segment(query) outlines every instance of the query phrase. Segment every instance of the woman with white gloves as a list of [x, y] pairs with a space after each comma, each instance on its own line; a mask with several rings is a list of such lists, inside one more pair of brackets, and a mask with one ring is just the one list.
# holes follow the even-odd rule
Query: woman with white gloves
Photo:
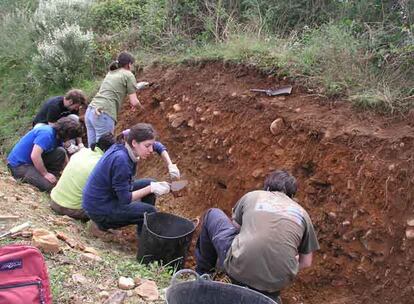
[[137, 233], [140, 234], [142, 228], [144, 212], [156, 212], [155, 203], [156, 195], [163, 195], [170, 192], [170, 185], [167, 181], [157, 182], [151, 179], [139, 179], [134, 181], [133, 177], [136, 172], [138, 161], [145, 159], [152, 154], [154, 150], [160, 154], [168, 166], [171, 178], [180, 178], [180, 173], [177, 167], [171, 160], [164, 146], [160, 143], [155, 141], [156, 133], [151, 124], [139, 123], [131, 128], [127, 134], [125, 144], [114, 144], [99, 161], [90, 175], [83, 191], [82, 206], [89, 217], [97, 226], [101, 230], [114, 229], [133, 224], [137, 224]]

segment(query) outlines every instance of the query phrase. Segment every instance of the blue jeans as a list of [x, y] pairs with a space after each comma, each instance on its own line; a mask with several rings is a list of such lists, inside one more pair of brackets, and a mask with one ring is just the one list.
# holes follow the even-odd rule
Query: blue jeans
[[[200, 274], [213, 272], [216, 267], [223, 270], [223, 264], [229, 249], [235, 237], [240, 231], [233, 225], [231, 221], [222, 210], [215, 208], [211, 208], [205, 214], [200, 234], [197, 242], [195, 251], [196, 261], [196, 271]], [[252, 289], [261, 293], [280, 303], [279, 291], [271, 293], [258, 290], [231, 278], [232, 283]]]
[[[140, 234], [142, 229], [143, 221], [143, 217], [145, 212], [149, 213], [156, 212], [155, 203], [156, 199], [155, 194], [151, 193], [140, 200], [142, 201], [136, 201], [129, 204], [121, 204], [118, 202], [114, 202], [117, 206], [111, 214], [103, 215], [96, 215], [88, 213], [88, 215], [97, 225], [101, 230], [114, 229], [120, 228], [129, 225], [137, 224], [137, 233]], [[150, 179], [137, 179], [132, 184], [132, 191], [138, 190], [147, 186], [154, 180]]]
[[200, 234], [196, 244], [195, 254], [196, 260], [196, 271], [201, 274], [204, 273], [209, 273], [213, 272], [217, 263], [218, 268], [222, 269], [225, 258], [234, 238], [240, 231], [233, 225], [231, 221], [222, 210], [215, 208], [210, 208], [204, 216]]
[[102, 135], [109, 132], [114, 133], [115, 125], [115, 121], [108, 114], [104, 113], [97, 115], [95, 112], [95, 108], [89, 106], [86, 111], [85, 116], [85, 124], [87, 129], [87, 133], [88, 145], [89, 147], [97, 142]]

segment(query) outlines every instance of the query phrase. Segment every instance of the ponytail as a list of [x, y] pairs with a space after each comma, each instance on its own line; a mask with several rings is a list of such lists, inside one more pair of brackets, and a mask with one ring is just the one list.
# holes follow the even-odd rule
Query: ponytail
[[109, 70], [112, 71], [116, 70], [120, 68], [119, 65], [119, 61], [117, 60], [113, 61], [109, 66]]

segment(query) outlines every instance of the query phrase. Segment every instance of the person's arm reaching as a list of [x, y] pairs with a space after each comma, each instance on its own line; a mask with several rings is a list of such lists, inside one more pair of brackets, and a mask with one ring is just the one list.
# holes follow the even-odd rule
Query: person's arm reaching
[[312, 264], [313, 256], [312, 251], [311, 253], [305, 254], [299, 254], [298, 258], [299, 262], [299, 268], [300, 270], [306, 268], [310, 267]]
[[76, 140], [77, 146], [80, 148], [84, 148], [84, 145], [81, 137], [77, 137]]
[[138, 99], [136, 94], [135, 92], [129, 95], [130, 103], [134, 108], [141, 107], [139, 108], [143, 109], [143, 107], [139, 100]]
[[144, 197], [152, 193], [151, 191], [151, 187], [149, 184], [149, 186], [142, 188], [138, 190], [132, 192], [132, 201], [135, 201], [140, 200]]
[[179, 179], [180, 177], [180, 172], [176, 164], [173, 163], [165, 146], [161, 143], [157, 141], [154, 144], [153, 148], [155, 152], [156, 152], [160, 155], [164, 162], [167, 166], [170, 176], [173, 179]]
[[39, 145], [35, 144], [32, 150], [31, 155], [31, 159], [35, 168], [39, 171], [40, 174], [52, 184], [56, 183], [57, 179], [56, 178], [53, 174], [49, 173], [44, 165], [44, 163], [42, 157], [43, 150]]

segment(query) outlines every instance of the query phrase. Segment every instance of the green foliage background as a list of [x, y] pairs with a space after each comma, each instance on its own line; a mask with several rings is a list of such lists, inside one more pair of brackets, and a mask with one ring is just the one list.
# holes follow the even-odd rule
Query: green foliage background
[[[276, 71], [297, 81], [328, 98], [337, 97], [348, 100], [360, 107], [391, 113], [401, 113], [413, 107], [414, 83], [414, 25], [414, 1], [404, 0], [393, 1], [375, 0], [206, 0], [0, 0], [0, 140], [2, 144], [2, 152], [7, 152], [18, 136], [28, 129], [32, 118], [39, 105], [50, 96], [64, 93], [68, 87], [78, 87], [93, 95], [108, 65], [121, 50], [130, 50], [142, 65], [156, 61], [176, 64], [182, 62], [209, 58], [234, 61], [256, 66], [271, 73]], [[66, 58], [73, 58], [83, 49], [82, 60], [77, 59], [62, 61], [64, 65], [57, 68], [53, 60], [44, 59], [39, 62], [39, 44], [48, 39], [54, 43], [50, 36], [57, 27], [62, 29], [71, 25], [78, 25], [83, 33], [91, 32], [94, 40], [80, 48], [76, 41], [84, 41], [79, 39], [65, 45]], [[48, 12], [44, 22], [39, 24], [39, 1], [65, 9]], [[44, 66], [58, 72], [45, 77]]]

